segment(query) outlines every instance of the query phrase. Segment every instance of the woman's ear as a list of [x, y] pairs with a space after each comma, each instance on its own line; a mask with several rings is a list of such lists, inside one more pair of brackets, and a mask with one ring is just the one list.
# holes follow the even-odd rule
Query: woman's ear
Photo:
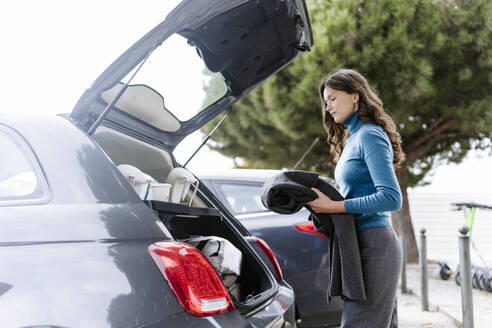
[[358, 93], [354, 93], [353, 96], [353, 102], [356, 103], [359, 101], [359, 95]]

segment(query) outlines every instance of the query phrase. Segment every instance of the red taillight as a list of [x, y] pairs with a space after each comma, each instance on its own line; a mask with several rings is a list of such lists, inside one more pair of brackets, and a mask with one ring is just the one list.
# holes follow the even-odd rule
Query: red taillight
[[283, 274], [281, 269], [277, 261], [275, 256], [270, 248], [266, 242], [262, 239], [257, 237], [253, 237], [256, 243], [257, 243], [267, 256], [272, 264], [276, 274], [277, 278], [278, 281], [283, 280]]
[[323, 234], [315, 230], [314, 225], [312, 222], [305, 222], [307, 223], [296, 224], [295, 227], [299, 230], [303, 232], [311, 233], [319, 235], [326, 239], [328, 241], [330, 240]]
[[218, 274], [210, 263], [200, 251], [190, 245], [180, 242], [173, 242], [166, 241], [153, 244], [149, 246], [149, 252], [166, 280], [181, 306], [189, 313], [193, 315], [202, 317], [232, 311], [234, 307], [231, 301], [227, 290]]

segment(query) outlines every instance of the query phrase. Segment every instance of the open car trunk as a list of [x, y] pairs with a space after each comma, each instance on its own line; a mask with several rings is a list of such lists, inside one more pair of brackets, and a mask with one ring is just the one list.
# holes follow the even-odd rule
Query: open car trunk
[[219, 210], [214, 208], [200, 207], [190, 207], [185, 204], [180, 204], [157, 201], [145, 201], [157, 214], [176, 240], [187, 242], [191, 239], [203, 236], [221, 237], [232, 243], [241, 253], [240, 273], [231, 289], [226, 283], [235, 307], [240, 311], [247, 312], [269, 298], [276, 288], [276, 284], [271, 275], [251, 251], [244, 239], [228, 220], [223, 217]]
[[[284, 0], [262, 1], [251, 0], [205, 1], [183, 0], [166, 17], [164, 21], [151, 30], [125, 52], [99, 76], [78, 101], [70, 116], [71, 121], [96, 141], [116, 165], [125, 165], [130, 169], [136, 168], [157, 183], [168, 183], [170, 172], [178, 166], [171, 154], [182, 140], [216, 117], [270, 76], [289, 64], [300, 52], [309, 50], [313, 43], [309, 19], [304, 0]], [[265, 301], [278, 289], [278, 284], [272, 272], [251, 243], [239, 231], [246, 231], [237, 220], [218, 211], [204, 193], [194, 197], [188, 191], [189, 206], [174, 201], [170, 203], [158, 201], [147, 202], [177, 241], [204, 236], [222, 237], [238, 249], [241, 255], [240, 273], [237, 279], [239, 291], [232, 296], [237, 310], [246, 312]], [[142, 199], [147, 199], [135, 187], [136, 177], [126, 176]]]
[[[194, 196], [195, 192], [191, 187], [184, 196], [182, 202], [166, 202], [153, 199], [153, 192], [149, 193], [148, 200], [142, 200], [152, 209], [169, 231], [175, 240], [186, 242], [191, 238], [204, 236], [221, 237], [230, 242], [241, 254], [240, 273], [237, 278], [231, 298], [237, 310], [244, 312], [248, 312], [270, 298], [272, 294], [276, 292], [278, 285], [272, 272], [268, 268], [268, 264], [259, 257], [249, 239], [242, 235], [241, 230], [246, 231], [237, 220], [231, 217], [227, 217], [213, 206], [211, 202], [201, 189]], [[110, 124], [104, 123], [95, 132], [94, 139], [110, 158], [121, 170], [122, 164], [137, 168], [155, 183], [164, 183], [169, 182], [170, 172], [175, 168], [175, 160], [169, 152], [146, 143], [133, 136], [119, 132]], [[142, 184], [140, 188], [133, 187], [141, 199], [145, 199], [146, 184]], [[126, 179], [130, 180], [126, 173], [122, 172]]]

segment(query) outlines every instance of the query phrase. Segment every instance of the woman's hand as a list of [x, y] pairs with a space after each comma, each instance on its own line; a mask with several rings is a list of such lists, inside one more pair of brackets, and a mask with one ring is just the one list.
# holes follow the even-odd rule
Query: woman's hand
[[346, 212], [343, 201], [334, 201], [327, 196], [316, 188], [311, 188], [319, 197], [314, 200], [305, 204], [309, 205], [314, 212], [319, 213], [344, 213]]

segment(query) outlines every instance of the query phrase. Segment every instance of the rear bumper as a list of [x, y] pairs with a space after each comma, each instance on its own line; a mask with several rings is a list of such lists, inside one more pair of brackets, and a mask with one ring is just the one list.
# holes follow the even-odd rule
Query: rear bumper
[[272, 299], [251, 313], [247, 315], [248, 321], [256, 327], [281, 328], [296, 327], [295, 322], [295, 299], [293, 290], [285, 281], [279, 282], [279, 287], [278, 291]]
[[247, 315], [241, 315], [236, 311], [231, 312], [209, 317], [195, 317], [185, 312], [175, 314], [157, 322], [149, 323], [138, 327], [141, 328], [196, 327], [197, 328], [216, 328], [220, 327], [249, 328], [289, 328], [296, 327], [295, 322], [295, 311], [294, 294], [292, 289], [286, 282], [279, 282], [278, 292], [267, 302]]

